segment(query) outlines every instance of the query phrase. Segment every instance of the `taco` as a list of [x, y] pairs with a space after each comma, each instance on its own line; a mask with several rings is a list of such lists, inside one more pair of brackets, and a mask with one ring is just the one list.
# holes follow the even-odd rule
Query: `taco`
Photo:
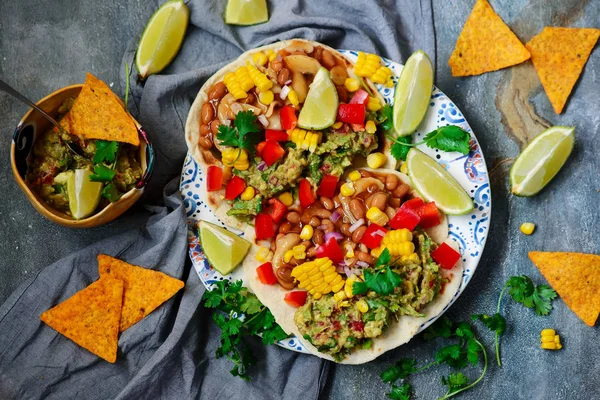
[[[286, 211], [270, 249], [274, 253], [269, 263], [259, 262], [263, 248], [255, 246], [243, 263], [246, 284], [271, 311], [279, 325], [289, 334], [294, 334], [301, 343], [315, 355], [342, 363], [357, 364], [367, 362], [409, 341], [418, 331], [420, 326], [440, 314], [452, 300], [460, 287], [462, 276], [460, 260], [454, 265], [440, 265], [433, 260], [432, 254], [443, 241], [455, 248], [455, 243], [448, 239], [448, 227], [445, 216], [439, 213], [434, 203], [425, 203], [411, 187], [407, 176], [394, 170], [360, 168], [349, 173], [345, 183], [337, 187], [331, 197], [320, 196], [308, 207], [291, 206]], [[245, 238], [253, 238], [254, 230], [246, 229]], [[275, 276], [276, 283], [268, 279], [269, 271]], [[409, 215], [417, 215], [417, 219], [410, 221]], [[353, 190], [344, 190], [346, 184]]]
[[[390, 146], [374, 129], [382, 120], [381, 110], [384, 100], [370, 81], [363, 81], [363, 86], [347, 88], [346, 79], [355, 77], [353, 63], [337, 51], [325, 45], [310, 40], [294, 39], [279, 42], [249, 51], [221, 69], [204, 84], [191, 107], [186, 124], [186, 139], [190, 153], [206, 175], [208, 182], [207, 203], [221, 221], [232, 228], [242, 228], [249, 222], [280, 195], [297, 191], [301, 180], [306, 178], [315, 191], [326, 176], [339, 178], [347, 167], [353, 164], [357, 157], [364, 157], [375, 151], [386, 151]], [[296, 122], [314, 78], [321, 67], [325, 67], [336, 89], [339, 103], [362, 102], [364, 116], [361, 123], [338, 122], [321, 130], [301, 129]], [[252, 193], [240, 197], [243, 190], [252, 186]], [[390, 156], [388, 165], [393, 168], [395, 163]]]

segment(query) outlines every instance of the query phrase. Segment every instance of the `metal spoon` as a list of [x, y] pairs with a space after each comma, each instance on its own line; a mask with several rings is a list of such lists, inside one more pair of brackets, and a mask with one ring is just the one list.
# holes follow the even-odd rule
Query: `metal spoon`
[[[64, 128], [52, 117], [23, 95], [5, 82], [0, 79], [0, 89], [18, 99], [38, 112], [56, 127], [58, 128], [60, 132], [64, 132]], [[69, 148], [74, 154], [78, 155], [83, 156], [84, 154], [80, 146], [74, 143], [70, 143], [66, 141], [63, 141]]]

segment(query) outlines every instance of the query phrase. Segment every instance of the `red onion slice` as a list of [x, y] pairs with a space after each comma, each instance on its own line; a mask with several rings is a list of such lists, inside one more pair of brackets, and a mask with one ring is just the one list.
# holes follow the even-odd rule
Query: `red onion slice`
[[257, 168], [259, 171], [263, 171], [267, 166], [265, 162], [263, 161], [262, 161], [258, 164]]
[[285, 100], [287, 97], [291, 89], [289, 86], [284, 86], [281, 90], [280, 94], [279, 95], [281, 99], [281, 100]]
[[267, 127], [269, 125], [269, 121], [268, 120], [264, 114], [262, 114], [258, 116], [258, 118], [259, 122], [265, 127]]
[[325, 242], [326, 242], [331, 238], [333, 237], [338, 241], [344, 238], [344, 237], [341, 233], [337, 232], [333, 231], [335, 232], [330, 232], [325, 234], [324, 237]]
[[361, 267], [365, 268], [369, 267], [369, 264], [363, 261], [359, 261], [361, 260], [358, 261], [357, 260], [355, 264]]
[[329, 219], [334, 223], [336, 223], [339, 219], [341, 216], [339, 212], [335, 211], [331, 214], [331, 215]]

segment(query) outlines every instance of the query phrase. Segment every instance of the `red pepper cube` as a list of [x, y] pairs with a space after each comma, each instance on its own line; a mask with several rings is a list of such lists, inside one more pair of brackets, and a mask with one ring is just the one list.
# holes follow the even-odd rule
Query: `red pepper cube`
[[322, 258], [327, 257], [335, 264], [341, 263], [344, 259], [344, 255], [335, 237], [331, 237], [331, 238], [321, 245], [316, 249], [316, 258]]
[[308, 180], [305, 178], [300, 181], [298, 194], [301, 205], [305, 209], [316, 201], [315, 195], [314, 195], [312, 190], [312, 186]]
[[440, 215], [435, 202], [429, 202], [431, 203], [426, 203], [418, 209], [417, 213], [419, 214], [420, 218], [419, 225], [424, 229], [433, 227], [439, 225], [441, 222]]
[[395, 229], [407, 229], [413, 231], [420, 221], [419, 215], [413, 209], [400, 207], [394, 217], [388, 223], [391, 228]]
[[367, 228], [365, 232], [360, 241], [361, 243], [365, 244], [368, 248], [373, 249], [377, 248], [380, 244], [387, 231], [386, 229], [372, 222]]
[[222, 168], [215, 166], [209, 166], [207, 170], [207, 190], [208, 192], [220, 190], [222, 186], [223, 172]]
[[233, 200], [239, 196], [246, 188], [246, 183], [243, 179], [238, 176], [233, 176], [228, 183], [225, 190], [225, 198], [228, 200]]
[[338, 181], [337, 177], [333, 175], [325, 175], [322, 180], [316, 193], [320, 196], [331, 198], [334, 197]]
[[273, 268], [271, 262], [267, 262], [256, 268], [257, 275], [261, 283], [269, 285], [272, 285], [278, 282], [278, 281], [273, 271]]
[[343, 122], [354, 124], [364, 124], [365, 117], [366, 113], [366, 109], [363, 105], [359, 104], [339, 104], [338, 109], [337, 120]]
[[306, 303], [307, 296], [307, 292], [305, 291], [294, 291], [287, 293], [284, 297], [284, 301], [289, 305], [294, 308], [298, 308], [302, 306]]
[[405, 201], [401, 206], [401, 208], [406, 208], [414, 210], [420, 209], [419, 208], [424, 205], [424, 201], [420, 198], [419, 197], [415, 197], [415, 198]]
[[277, 141], [267, 140], [261, 152], [261, 156], [264, 161], [269, 167], [282, 158], [285, 152], [285, 151]]
[[442, 243], [438, 248], [431, 253], [433, 260], [443, 268], [446, 269], [452, 269], [457, 263], [461, 257], [459, 252], [455, 251], [452, 247], [445, 243]]
[[259, 142], [256, 147], [256, 154], [260, 157], [262, 158], [262, 153], [266, 145], [266, 141], [261, 141], [263, 142]]
[[269, 239], [275, 236], [274, 222], [271, 216], [267, 214], [261, 214], [256, 215], [255, 224], [255, 235], [257, 240]]
[[272, 140], [275, 141], [282, 141], [284, 142], [289, 140], [289, 136], [285, 131], [281, 130], [266, 129], [265, 133], [265, 137], [266, 141]]
[[282, 107], [280, 111], [280, 117], [281, 127], [285, 130], [291, 130], [295, 128], [297, 124], [296, 110], [289, 105], [285, 105], [287, 106]]
[[264, 212], [271, 216], [271, 217], [275, 223], [279, 223], [285, 214], [287, 208], [282, 202], [275, 198], [272, 198], [267, 201], [268, 206]]
[[366, 107], [368, 103], [369, 99], [369, 95], [364, 89], [360, 89], [355, 92], [355, 93], [349, 103], [350, 104], [358, 104], [362, 105]]

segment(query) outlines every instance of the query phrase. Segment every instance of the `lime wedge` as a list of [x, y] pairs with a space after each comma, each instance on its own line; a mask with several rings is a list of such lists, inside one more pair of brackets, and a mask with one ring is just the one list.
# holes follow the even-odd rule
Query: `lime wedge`
[[189, 10], [182, 0], [169, 0], [162, 5], [153, 15], [146, 26], [139, 43], [135, 60], [138, 73], [141, 79], [145, 79], [150, 75], [158, 73], [164, 69], [175, 57], [179, 50], [183, 41], [189, 18]]
[[515, 161], [510, 171], [510, 180], [512, 188], [512, 193], [519, 196], [533, 196], [546, 186], [562, 167], [569, 156], [573, 148], [575, 140], [575, 127], [554, 126], [548, 129], [537, 136], [528, 144]]
[[225, 23], [235, 25], [252, 25], [267, 22], [268, 20], [268, 12], [266, 0], [229, 0], [227, 4], [225, 15]]
[[67, 171], [58, 175], [64, 174], [64, 180], [67, 187], [67, 192], [69, 200], [69, 207], [71, 214], [74, 219], [81, 219], [86, 217], [93, 213], [99, 204], [103, 187], [103, 183], [90, 181], [89, 176], [93, 173], [86, 169], [77, 169], [73, 171]]
[[313, 82], [310, 85], [308, 93], [298, 118], [298, 126], [304, 129], [313, 129], [317, 130], [324, 129], [334, 124], [337, 116], [337, 111], [339, 102], [337, 92], [335, 86], [331, 80], [329, 71], [322, 66], [315, 75]]
[[410, 56], [402, 70], [395, 91], [393, 110], [394, 125], [396, 134], [400, 137], [412, 134], [417, 128], [423, 119], [427, 111], [433, 87], [433, 67], [430, 59], [424, 51], [419, 50]]
[[251, 247], [251, 243], [232, 233], [223, 228], [206, 221], [200, 221], [198, 224], [199, 237], [205, 255], [212, 266], [223, 275], [226, 275], [233, 271], [243, 260]]
[[407, 161], [408, 175], [413, 185], [420, 195], [427, 201], [434, 201], [440, 210], [449, 215], [461, 215], [466, 214], [472, 211], [474, 207], [472, 199], [470, 197], [460, 185], [447, 171], [434, 160], [419, 150], [412, 148], [408, 153], [406, 163]]

